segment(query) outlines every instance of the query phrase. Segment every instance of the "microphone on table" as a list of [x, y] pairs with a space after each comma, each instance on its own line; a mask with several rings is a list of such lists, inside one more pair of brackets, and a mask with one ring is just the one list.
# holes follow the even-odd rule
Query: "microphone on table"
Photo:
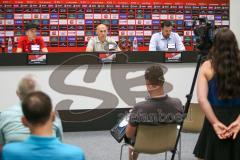
[[117, 49], [118, 45], [114, 42], [107, 42], [105, 46], [104, 45], [104, 50], [108, 52], [111, 51], [115, 51]]

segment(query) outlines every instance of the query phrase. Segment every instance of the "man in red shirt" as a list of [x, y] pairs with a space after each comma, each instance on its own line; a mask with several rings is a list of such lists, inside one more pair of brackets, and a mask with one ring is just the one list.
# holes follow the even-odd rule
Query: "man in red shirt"
[[45, 45], [43, 40], [42, 37], [38, 36], [36, 36], [37, 26], [37, 25], [32, 23], [28, 23], [26, 26], [26, 36], [19, 37], [18, 44], [16, 52], [19, 53], [25, 52], [26, 53], [31, 53], [32, 51], [32, 47], [34, 44], [36, 48], [37, 46], [36, 45], [39, 45], [39, 48], [42, 52], [48, 52], [48, 50]]

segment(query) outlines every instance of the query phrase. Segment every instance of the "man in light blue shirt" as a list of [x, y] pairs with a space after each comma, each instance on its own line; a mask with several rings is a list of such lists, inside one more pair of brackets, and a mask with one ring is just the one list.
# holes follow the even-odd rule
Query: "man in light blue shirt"
[[162, 23], [162, 32], [159, 32], [152, 35], [149, 46], [149, 51], [185, 51], [185, 47], [182, 41], [180, 35], [179, 37], [178, 33], [172, 32], [172, 28], [173, 28], [172, 24], [170, 21], [166, 21]]
[[61, 143], [57, 137], [51, 135], [53, 135], [52, 125], [55, 118], [55, 114], [52, 110], [52, 104], [51, 100], [48, 95], [42, 92], [38, 91], [36, 92], [32, 92], [27, 95], [23, 100], [21, 104], [24, 116], [21, 119], [22, 123], [30, 129], [31, 134], [25, 141], [19, 142], [15, 142], [4, 145], [2, 154], [3, 156], [3, 160], [85, 160], [85, 156], [83, 152], [80, 148], [74, 146]]
[[[6, 110], [0, 113], [0, 146], [11, 142], [22, 141], [26, 139], [29, 136], [30, 132], [29, 128], [28, 128], [22, 124], [21, 119], [23, 115], [21, 105], [20, 103], [10, 107]], [[27, 75], [22, 78], [19, 83], [18, 88], [16, 92], [18, 97], [19, 97], [20, 101], [22, 101], [26, 95], [34, 91], [38, 90], [38, 86], [37, 82], [32, 75]], [[52, 127], [53, 131], [53, 135], [59, 138], [59, 140], [62, 140], [63, 132], [61, 121], [58, 117], [56, 117]]]

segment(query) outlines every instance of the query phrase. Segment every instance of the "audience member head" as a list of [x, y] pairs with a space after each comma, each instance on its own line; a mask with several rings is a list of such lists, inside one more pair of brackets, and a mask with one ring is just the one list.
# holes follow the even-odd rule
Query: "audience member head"
[[37, 91], [35, 92], [30, 93], [23, 99], [22, 104], [22, 110], [24, 115], [22, 119], [23, 124], [30, 128], [30, 130], [34, 128], [44, 126], [46, 125], [51, 126], [53, 121], [54, 121], [55, 115], [53, 111], [52, 110], [52, 103], [50, 97], [44, 93], [40, 91]]
[[217, 30], [217, 32], [214, 38], [212, 47], [210, 51], [209, 56], [210, 59], [215, 73], [215, 77], [217, 78], [217, 89], [219, 98], [224, 99], [235, 98], [240, 97], [240, 84], [239, 86], [240, 78], [240, 53], [237, 40], [234, 34], [230, 29], [226, 28], [222, 28]]
[[31, 40], [35, 39], [37, 30], [37, 25], [31, 22], [29, 24], [28, 22], [25, 26], [25, 30], [26, 36], [27, 36], [29, 40]]
[[22, 101], [26, 95], [30, 93], [39, 89], [39, 87], [37, 83], [36, 78], [32, 75], [26, 75], [28, 76], [24, 76], [20, 81], [18, 85], [17, 91], [16, 92], [20, 100]]
[[96, 32], [100, 41], [104, 42], [106, 39], [108, 31], [108, 27], [104, 24], [99, 24], [96, 28]]
[[172, 31], [173, 27], [172, 23], [169, 21], [164, 21], [161, 26], [162, 28], [162, 33], [165, 38], [169, 38], [170, 35]]
[[145, 73], [145, 77], [146, 85], [148, 91], [151, 97], [152, 96], [159, 96], [164, 94], [163, 87], [163, 85], [165, 81], [163, 71], [160, 65], [153, 65], [146, 69]]

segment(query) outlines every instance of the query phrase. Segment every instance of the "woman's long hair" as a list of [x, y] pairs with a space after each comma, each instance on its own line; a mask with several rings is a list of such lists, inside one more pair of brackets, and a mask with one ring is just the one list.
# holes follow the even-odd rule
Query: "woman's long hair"
[[222, 28], [217, 31], [217, 33], [214, 38], [213, 45], [210, 51], [209, 56], [210, 59], [217, 79], [217, 88], [218, 98], [223, 99], [240, 98], [240, 53], [238, 45], [238, 43], [234, 34], [230, 29], [226, 28]]

